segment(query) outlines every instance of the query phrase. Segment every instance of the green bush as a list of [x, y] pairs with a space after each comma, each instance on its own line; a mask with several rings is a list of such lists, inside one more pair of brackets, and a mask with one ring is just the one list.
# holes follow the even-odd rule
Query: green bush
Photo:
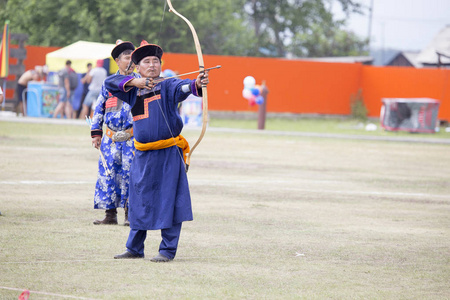
[[351, 114], [352, 118], [359, 120], [367, 120], [367, 116], [368, 112], [363, 100], [362, 91], [360, 88], [356, 94], [357, 95], [352, 95], [350, 100], [351, 108]]

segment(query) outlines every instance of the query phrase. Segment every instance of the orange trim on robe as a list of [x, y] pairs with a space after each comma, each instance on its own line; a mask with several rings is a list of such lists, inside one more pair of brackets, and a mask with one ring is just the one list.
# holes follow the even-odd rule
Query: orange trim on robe
[[150, 102], [161, 99], [161, 95], [158, 94], [158, 95], [153, 96], [149, 98], [144, 99], [144, 114], [138, 115], [133, 117], [133, 121], [136, 121], [147, 118], [149, 117], [148, 106]]

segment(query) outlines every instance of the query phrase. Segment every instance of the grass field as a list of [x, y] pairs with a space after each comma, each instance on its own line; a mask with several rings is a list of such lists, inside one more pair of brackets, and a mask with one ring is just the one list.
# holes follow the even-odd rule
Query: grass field
[[[94, 226], [91, 221], [104, 215], [103, 211], [93, 210], [93, 196], [97, 170], [98, 152], [90, 146], [89, 130], [86, 124], [31, 123], [0, 120], [0, 263], [0, 299], [16, 299], [25, 288], [31, 291], [30, 299], [404, 299], [448, 299], [450, 294], [450, 136], [444, 132], [434, 135], [413, 135], [414, 141], [404, 143], [405, 134], [371, 132], [376, 139], [343, 138], [338, 134], [357, 134], [335, 124], [331, 131], [335, 136], [306, 136], [300, 132], [284, 135], [274, 131], [229, 130], [225, 127], [236, 127], [236, 121], [211, 121], [212, 126], [192, 157], [189, 178], [195, 221], [184, 223], [177, 256], [173, 262], [157, 265], [147, 260], [156, 254], [160, 240], [159, 231], [149, 231], [145, 250], [147, 258], [143, 260], [114, 260], [113, 256], [124, 251], [129, 228], [122, 226]], [[187, 141], [195, 141], [198, 131], [186, 130]], [[272, 130], [283, 130], [294, 125], [290, 123]], [[119, 222], [123, 221], [123, 211], [119, 211]], [[445, 143], [434, 143], [435, 138]]]

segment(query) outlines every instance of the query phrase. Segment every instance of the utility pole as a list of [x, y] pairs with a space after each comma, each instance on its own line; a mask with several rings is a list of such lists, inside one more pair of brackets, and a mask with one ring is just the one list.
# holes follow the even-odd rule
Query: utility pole
[[371, 38], [372, 26], [373, 8], [373, 4], [374, 0], [371, 0], [370, 6], [369, 9], [369, 13], [368, 36], [368, 42], [369, 52], [370, 50], [370, 44]]

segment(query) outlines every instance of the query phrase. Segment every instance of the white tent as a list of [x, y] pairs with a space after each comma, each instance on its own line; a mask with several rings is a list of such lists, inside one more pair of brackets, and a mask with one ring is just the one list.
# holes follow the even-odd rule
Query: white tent
[[91, 63], [95, 68], [97, 60], [102, 59], [109, 59], [109, 73], [113, 73], [117, 71], [117, 66], [111, 56], [111, 52], [115, 45], [116, 44], [110, 44], [82, 41], [77, 42], [55, 51], [51, 52], [46, 55], [46, 63], [50, 71], [56, 72], [64, 68], [66, 61], [71, 60], [73, 69], [78, 73], [82, 73], [86, 72], [86, 67], [87, 63]]

